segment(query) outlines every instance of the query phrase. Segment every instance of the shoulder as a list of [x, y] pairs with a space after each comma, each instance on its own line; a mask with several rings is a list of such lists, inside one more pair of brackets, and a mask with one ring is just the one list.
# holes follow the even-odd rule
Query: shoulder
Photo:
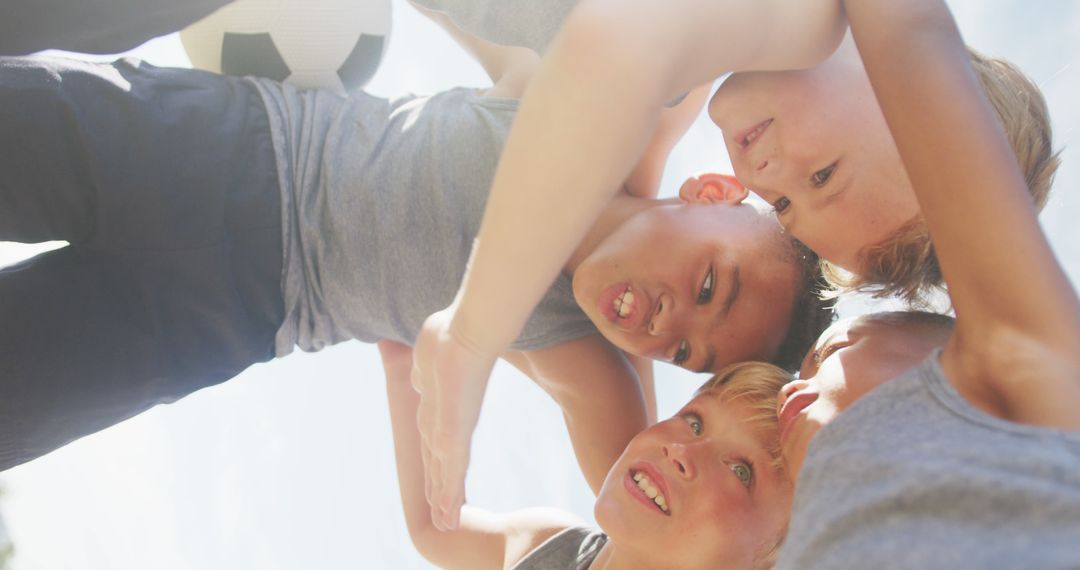
[[1069, 403], [1080, 402], [1080, 359], [1075, 348], [1057, 347], [1046, 341], [1007, 327], [986, 327], [980, 331], [964, 330], [953, 336], [941, 359], [941, 365], [948, 380], [968, 402], [985, 412], [1005, 420], [1070, 430], [1080, 430], [1080, 416], [1075, 415], [1075, 406]]
[[554, 540], [560, 541], [564, 540], [575, 547], [595, 531], [587, 526], [583, 520], [569, 513], [549, 508], [531, 508], [518, 511], [511, 516], [507, 522], [508, 527], [506, 553], [506, 567], [512, 567], [539, 548]]

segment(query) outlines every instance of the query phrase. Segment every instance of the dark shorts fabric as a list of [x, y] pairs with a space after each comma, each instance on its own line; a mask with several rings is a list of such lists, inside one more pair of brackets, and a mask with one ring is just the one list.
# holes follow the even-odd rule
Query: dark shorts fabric
[[71, 244], [0, 271], [0, 469], [9, 468], [148, 409], [235, 376], [251, 364], [272, 359], [274, 336], [282, 320], [280, 195], [268, 119], [257, 90], [247, 81], [192, 70], [156, 68], [133, 60], [95, 64], [62, 59], [0, 58], [0, 241], [36, 242], [65, 239]]
[[0, 55], [23, 55], [51, 48], [87, 53], [109, 54], [130, 50], [155, 37], [177, 31], [208, 15], [233, 0], [5, 0], [0, 9]]

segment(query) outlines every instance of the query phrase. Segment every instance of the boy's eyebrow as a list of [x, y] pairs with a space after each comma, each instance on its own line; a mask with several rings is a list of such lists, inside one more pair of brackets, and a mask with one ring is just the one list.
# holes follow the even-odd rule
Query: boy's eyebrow
[[[729, 292], [727, 296], [724, 300], [723, 306], [719, 312], [710, 329], [710, 334], [726, 319], [739, 295], [741, 289], [740, 266], [736, 265], [731, 271]], [[703, 365], [697, 372], [708, 373], [713, 372], [717, 356], [715, 348], [709, 346], [707, 355]]]

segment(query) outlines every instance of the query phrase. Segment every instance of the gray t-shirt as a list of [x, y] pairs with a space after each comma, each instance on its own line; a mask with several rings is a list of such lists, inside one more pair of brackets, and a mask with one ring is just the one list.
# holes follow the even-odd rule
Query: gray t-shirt
[[543, 54], [569, 12], [580, 0], [413, 0], [418, 4], [428, 8], [447, 13], [454, 22], [464, 30], [495, 43], [511, 46], [521, 46], [530, 48], [539, 54]]
[[1002, 420], [980, 411], [963, 399], [943, 375], [937, 350], [925, 362], [859, 400], [813, 437], [797, 483], [789, 534], [781, 551], [777, 569], [901, 568], [905, 569], [1008, 568], [1080, 568], [1080, 433], [1041, 428]]
[[589, 567], [607, 541], [607, 536], [599, 530], [583, 527], [571, 527], [559, 532], [537, 547], [513, 566], [511, 570], [584, 570]]
[[[481, 219], [497, 162], [517, 107], [517, 100], [482, 97], [476, 89], [459, 88], [427, 97], [409, 96], [389, 101], [360, 92], [344, 97], [326, 91], [304, 90], [254, 78], [268, 110], [282, 188], [284, 253], [282, 283], [286, 317], [276, 336], [276, 356], [288, 355], [294, 345], [311, 352], [351, 338], [371, 342], [384, 338], [412, 344], [427, 315], [450, 304], [457, 290]], [[540, 349], [597, 332], [574, 301], [569, 277], [560, 276], [534, 311], [512, 349], [522, 351]]]

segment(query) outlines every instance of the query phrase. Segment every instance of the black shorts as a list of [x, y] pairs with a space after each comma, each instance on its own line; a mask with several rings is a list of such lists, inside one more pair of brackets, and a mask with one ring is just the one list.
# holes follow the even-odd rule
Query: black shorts
[[132, 60], [97, 64], [62, 59], [0, 58], [0, 241], [36, 242], [65, 239], [71, 244], [0, 271], [0, 470], [16, 465], [152, 407], [232, 377], [250, 365], [273, 357], [274, 336], [282, 320], [280, 191], [266, 110], [254, 86], [246, 81], [193, 70], [158, 68]]

